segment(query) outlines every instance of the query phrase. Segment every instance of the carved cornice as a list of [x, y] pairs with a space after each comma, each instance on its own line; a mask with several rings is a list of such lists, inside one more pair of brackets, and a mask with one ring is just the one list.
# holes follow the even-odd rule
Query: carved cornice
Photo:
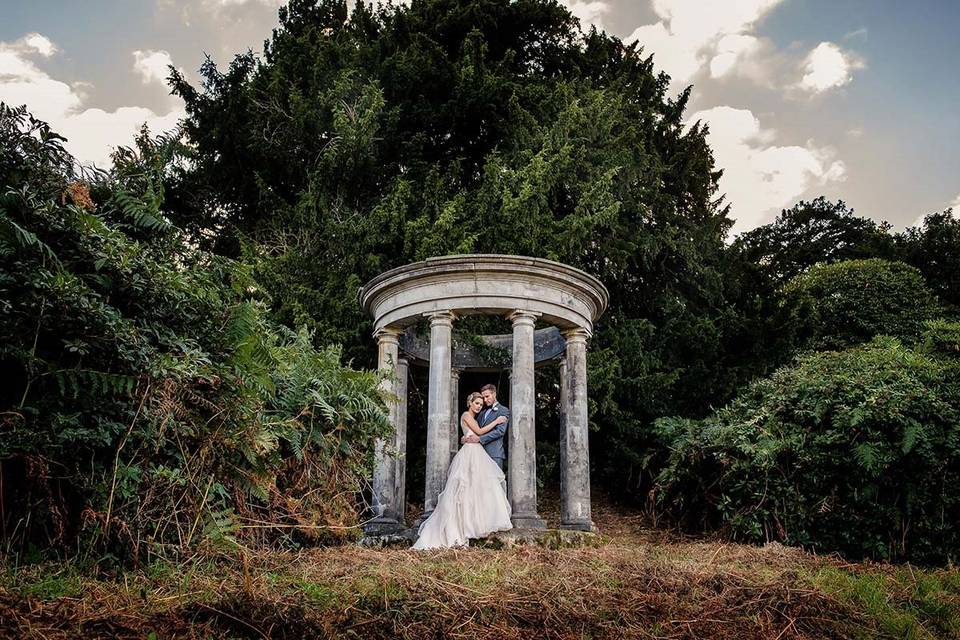
[[403, 327], [428, 314], [447, 311], [463, 314], [507, 315], [517, 312], [537, 313], [546, 322], [566, 329], [580, 327], [590, 330], [594, 322], [606, 309], [609, 299], [608, 291], [598, 279], [578, 269], [556, 262], [531, 257], [495, 255], [465, 255], [433, 258], [387, 271], [369, 282], [359, 291], [359, 299], [365, 311], [373, 317], [375, 326]]

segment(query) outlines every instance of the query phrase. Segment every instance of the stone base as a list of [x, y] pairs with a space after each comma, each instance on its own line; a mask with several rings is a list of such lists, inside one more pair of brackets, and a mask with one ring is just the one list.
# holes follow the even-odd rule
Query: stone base
[[415, 530], [415, 531], [431, 516], [433, 511], [428, 512], [424, 512], [412, 523], [411, 528]]
[[[469, 547], [496, 549], [512, 548], [520, 546], [538, 546], [550, 549], [596, 547], [602, 544], [602, 537], [596, 532], [562, 529], [543, 529], [515, 528], [510, 530], [494, 533], [484, 538], [469, 540]], [[412, 527], [393, 534], [377, 535], [367, 535], [359, 540], [358, 546], [375, 549], [410, 548], [417, 538], [417, 527]]]
[[417, 528], [406, 528], [397, 532], [388, 534], [376, 535], [366, 535], [359, 540], [358, 545], [362, 547], [379, 549], [396, 548], [408, 548], [415, 542], [417, 535]]
[[597, 532], [597, 526], [591, 521], [585, 521], [581, 522], [560, 523], [560, 529], [574, 531]]
[[546, 521], [535, 514], [529, 515], [516, 515], [516, 514], [511, 517], [511, 521], [515, 529], [528, 530], [544, 530], [547, 528]]
[[499, 549], [523, 546], [537, 546], [552, 549], [577, 548], [584, 547], [596, 547], [602, 545], [602, 539], [600, 535], [594, 532], [557, 529], [516, 529], [495, 533], [485, 538], [470, 540], [470, 547]]
[[370, 521], [363, 526], [364, 533], [368, 536], [381, 536], [397, 534], [406, 530], [406, 525], [390, 519], [380, 519], [379, 518]]

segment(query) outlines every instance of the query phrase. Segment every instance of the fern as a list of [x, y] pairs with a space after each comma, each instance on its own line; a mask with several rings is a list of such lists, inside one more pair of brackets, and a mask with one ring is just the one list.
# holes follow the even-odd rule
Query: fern
[[[0, 252], [10, 255], [15, 247], [22, 249], [37, 251], [57, 269], [62, 268], [62, 264], [53, 249], [45, 243], [34, 233], [25, 229], [9, 218], [5, 210], [0, 209]], [[4, 250], [4, 246], [12, 248]]]
[[[82, 199], [64, 197], [64, 186], [78, 183], [56, 135], [0, 105], [0, 176], [16, 175], [16, 184], [0, 184], [0, 312], [0, 349], [6, 372], [14, 372], [14, 404], [3, 411], [17, 425], [0, 436], [0, 458], [21, 458], [53, 466], [75, 504], [58, 504], [59, 496], [50, 497], [48, 509], [8, 514], [8, 522], [32, 523], [15, 533], [8, 546], [44, 540], [59, 547], [79, 545], [65, 536], [86, 536], [103, 551], [139, 554], [136, 539], [152, 539], [164, 550], [205, 538], [221, 545], [268, 535], [262, 527], [252, 532], [240, 527], [238, 514], [270, 520], [357, 522], [353, 500], [363, 486], [374, 440], [389, 431], [375, 372], [352, 372], [341, 365], [339, 349], [317, 350], [308, 330], [293, 331], [272, 321], [263, 296], [251, 301], [254, 267], [190, 247], [163, 216], [162, 176], [169, 166], [174, 140], [137, 139], [138, 151], [118, 152], [112, 173], [86, 172]], [[107, 513], [112, 526], [92, 527], [78, 518]], [[35, 478], [50, 478], [46, 469], [30, 469]], [[183, 522], [193, 523], [185, 540], [179, 534]], [[290, 530], [277, 529], [268, 534], [283, 540]], [[137, 532], [133, 542], [120, 531]]]
[[203, 528], [203, 535], [215, 545], [221, 547], [230, 548], [234, 548], [238, 545], [236, 535], [240, 530], [240, 528], [235, 511], [231, 508], [224, 509], [210, 512]]
[[130, 375], [115, 374], [91, 370], [77, 369], [62, 369], [43, 374], [53, 376], [62, 397], [78, 398], [82, 392], [100, 396], [122, 395], [131, 396], [137, 384], [137, 378]]
[[910, 453], [918, 444], [924, 441], [926, 435], [924, 427], [917, 422], [911, 422], [904, 430], [901, 448], [901, 452], [904, 454]]
[[122, 191], [117, 191], [113, 197], [113, 201], [117, 208], [125, 214], [135, 227], [152, 232], [164, 233], [169, 231], [174, 227], [160, 214], [160, 205], [163, 197], [157, 195], [151, 184], [142, 196], [138, 196]]
[[876, 445], [869, 443], [860, 443], [854, 449], [855, 458], [862, 468], [867, 471], [872, 473], [877, 471], [880, 467], [880, 456]]

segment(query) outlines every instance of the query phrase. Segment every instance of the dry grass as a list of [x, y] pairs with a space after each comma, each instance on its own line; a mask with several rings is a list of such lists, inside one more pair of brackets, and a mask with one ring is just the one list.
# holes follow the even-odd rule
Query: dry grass
[[[847, 564], [773, 544], [762, 548], [713, 542], [678, 540], [644, 528], [641, 516], [600, 508], [596, 517], [609, 537], [601, 547], [559, 550], [524, 547], [503, 550], [477, 549], [419, 553], [406, 550], [373, 550], [351, 547], [308, 550], [298, 553], [240, 551], [235, 554], [208, 554], [177, 565], [162, 563], [106, 580], [72, 574], [70, 567], [32, 567], [8, 572], [0, 582], [0, 637], [55, 638], [92, 637], [155, 638], [308, 638], [317, 637], [408, 638], [716, 638], [759, 639], [873, 637], [948, 638], [960, 625], [960, 578], [956, 569], [928, 572], [911, 569], [915, 583], [900, 569]], [[857, 589], [866, 578], [878, 591], [879, 602], [868, 602]]]

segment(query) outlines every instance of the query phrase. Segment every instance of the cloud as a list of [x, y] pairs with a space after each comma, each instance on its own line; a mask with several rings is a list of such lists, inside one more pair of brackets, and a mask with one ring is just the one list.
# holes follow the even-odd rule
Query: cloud
[[82, 162], [95, 164], [101, 167], [110, 166], [110, 153], [118, 146], [129, 146], [144, 123], [155, 133], [172, 130], [186, 114], [181, 110], [173, 109], [166, 114], [160, 115], [145, 107], [125, 106], [109, 112], [96, 108], [90, 108], [69, 116], [59, 123], [50, 122], [70, 141], [65, 146]]
[[286, 0], [203, 0], [203, 4], [206, 8], [211, 9], [215, 12], [221, 9], [244, 6], [249, 4], [254, 5], [261, 5], [271, 7], [280, 7], [288, 1]]
[[653, 0], [653, 9], [661, 21], [639, 27], [625, 41], [639, 43], [647, 53], [653, 53], [659, 67], [668, 73], [676, 84], [685, 84], [709, 61], [713, 77], [720, 77], [730, 72], [739, 57], [759, 50], [759, 40], [750, 34], [757, 22], [784, 0], [738, 0], [727, 2], [703, 2], [699, 0]]
[[12, 43], [0, 42], [0, 100], [12, 106], [26, 105], [35, 116], [49, 123], [53, 129], [67, 138], [66, 148], [81, 162], [105, 167], [110, 164], [110, 153], [117, 146], [130, 144], [142, 124], [146, 123], [152, 131], [171, 130], [185, 114], [182, 107], [175, 107], [165, 114], [158, 114], [144, 107], [125, 106], [112, 111], [86, 107], [85, 83], [68, 84], [52, 77], [30, 59], [30, 55], [51, 56], [57, 49], [50, 40], [39, 34], [32, 34]]
[[848, 84], [853, 80], [853, 72], [865, 66], [861, 58], [849, 51], [845, 51], [835, 44], [830, 42], [822, 42], [809, 53], [803, 63], [803, 76], [797, 86], [799, 89], [816, 94]]
[[844, 35], [844, 39], [860, 39], [867, 40], [868, 36], [868, 31], [867, 27], [861, 27], [857, 29], [849, 32]]
[[730, 34], [722, 37], [717, 44], [716, 53], [710, 61], [710, 70], [712, 78], [719, 78], [725, 76], [735, 69], [737, 62], [758, 51], [761, 47], [759, 38], [750, 35], [740, 34]]
[[[958, 193], [951, 202], [945, 205], [942, 209], [943, 212], [947, 209], [952, 209], [952, 217], [956, 219], [960, 219], [960, 193]], [[922, 213], [910, 224], [905, 225], [905, 228], [914, 227], [922, 227], [925, 219], [928, 213]]]
[[45, 57], [49, 57], [56, 53], [57, 49], [51, 41], [46, 37], [38, 33], [30, 33], [22, 39], [23, 44], [28, 48], [36, 52]]
[[165, 85], [169, 72], [169, 67], [173, 66], [172, 58], [168, 52], [164, 50], [133, 50], [134, 62], [134, 69], [141, 77], [143, 83], [146, 84], [153, 82], [158, 82]]
[[567, 7], [574, 16], [578, 18], [585, 29], [589, 29], [589, 25], [596, 25], [600, 30], [601, 26], [601, 17], [610, 11], [610, 7], [608, 2], [599, 0], [560, 0], [561, 4]]
[[285, 0], [205, 0], [205, 4], [209, 6], [220, 7], [238, 6], [250, 3], [259, 4], [270, 6], [279, 6], [284, 4]]
[[22, 40], [11, 44], [0, 42], [0, 100], [11, 105], [28, 104], [35, 116], [49, 121], [65, 113], [77, 110], [81, 104], [80, 95], [68, 84], [53, 79], [40, 69], [25, 56], [36, 51], [25, 45]]
[[791, 204], [812, 186], [846, 180], [846, 169], [842, 161], [833, 159], [834, 153], [830, 148], [814, 146], [810, 141], [804, 146], [778, 146], [773, 144], [778, 134], [775, 130], [761, 128], [759, 119], [749, 110], [720, 106], [694, 113], [687, 123], [701, 121], [709, 125], [708, 141], [714, 153], [717, 167], [724, 170], [719, 184], [731, 206], [731, 216], [735, 219], [734, 232], [742, 232], [773, 220], [780, 209]]

